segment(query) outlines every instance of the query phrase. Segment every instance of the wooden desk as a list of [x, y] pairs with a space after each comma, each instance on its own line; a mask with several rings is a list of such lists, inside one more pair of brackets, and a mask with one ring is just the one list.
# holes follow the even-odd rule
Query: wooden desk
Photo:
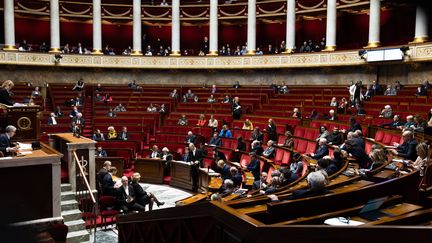
[[171, 180], [170, 185], [173, 186], [189, 190], [193, 190], [193, 184], [191, 167], [190, 163], [185, 162], [181, 161], [176, 161], [172, 160], [170, 166]]
[[60, 170], [60, 159], [62, 155], [42, 142], [40, 150], [35, 150], [30, 154], [18, 157], [5, 157], [0, 159], [0, 176], [3, 182], [12, 183], [11, 186], [3, 185], [2, 190], [3, 198], [0, 202], [0, 206], [3, 210], [2, 215], [2, 220], [21, 223], [31, 221], [29, 224], [35, 224], [42, 221], [57, 221], [61, 216], [60, 191], [61, 193]]
[[[212, 173], [214, 173], [211, 169], [210, 171], [207, 168], [200, 168], [199, 171], [199, 187], [201, 191], [206, 191], [215, 192], [219, 190], [223, 183], [222, 178], [218, 177], [211, 176]], [[209, 176], [209, 171], [210, 173], [210, 175]]]
[[41, 110], [40, 106], [7, 106], [3, 104], [0, 104], [0, 111], [4, 109], [5, 113], [0, 112], [0, 118], [1, 124], [5, 124], [0, 129], [4, 129], [8, 125], [14, 125], [17, 129], [16, 135], [14, 136], [14, 140], [38, 140], [40, 136], [40, 124]]
[[135, 161], [135, 172], [139, 172], [141, 175], [141, 182], [155, 183], [162, 184], [163, 182], [164, 165], [165, 161], [160, 159], [142, 158], [140, 158]]
[[95, 157], [95, 146], [96, 142], [90, 139], [81, 136], [80, 138], [75, 137], [72, 133], [59, 133], [55, 134], [49, 134], [49, 140], [50, 146], [54, 148], [67, 156], [63, 156], [63, 160], [68, 164], [69, 182], [71, 185], [72, 191], [83, 190], [87, 190], [84, 188], [77, 188], [76, 183], [76, 178], [80, 171], [76, 169], [76, 163], [73, 154], [75, 152], [80, 160], [84, 159], [87, 163], [87, 165], [84, 164], [85, 168], [88, 173], [88, 180], [91, 188], [94, 192], [96, 190], [96, 186]]

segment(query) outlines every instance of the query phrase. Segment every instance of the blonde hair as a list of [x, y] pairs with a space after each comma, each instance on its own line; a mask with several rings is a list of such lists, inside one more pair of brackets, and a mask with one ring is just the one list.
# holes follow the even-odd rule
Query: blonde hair
[[[416, 148], [418, 156], [422, 157], [422, 159], [427, 158], [429, 150], [428, 152], [428, 145], [426, 143], [422, 142], [418, 144]], [[423, 154], [425, 157], [420, 156], [420, 154]]]
[[4, 81], [0, 87], [0, 88], [9, 90], [10, 89], [14, 86], [14, 84], [11, 80], [7, 80], [5, 81]]

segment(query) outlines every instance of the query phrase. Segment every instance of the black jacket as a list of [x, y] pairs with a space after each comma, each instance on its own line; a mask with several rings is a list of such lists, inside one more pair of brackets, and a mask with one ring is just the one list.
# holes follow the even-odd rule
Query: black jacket
[[12, 106], [14, 103], [11, 99], [10, 93], [5, 89], [0, 89], [0, 103], [10, 106]]

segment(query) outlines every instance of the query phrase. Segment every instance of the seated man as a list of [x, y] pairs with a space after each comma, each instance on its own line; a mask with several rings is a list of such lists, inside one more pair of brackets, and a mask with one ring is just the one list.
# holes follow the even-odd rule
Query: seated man
[[157, 110], [156, 106], [154, 106], [151, 102], [150, 104], [147, 108], [147, 112], [152, 112], [153, 113], [157, 112]]
[[383, 124], [382, 123], [381, 127], [396, 128], [401, 127], [405, 124], [401, 121], [400, 120], [400, 116], [398, 115], [394, 115], [393, 117], [393, 121], [389, 123]]
[[271, 140], [270, 139], [267, 143], [267, 147], [268, 146], [264, 151], [262, 155], [263, 156], [266, 158], [271, 159], [273, 159], [275, 156], [275, 149], [273, 145], [274, 145], [274, 142]]
[[106, 115], [108, 117], [116, 117], [117, 116], [115, 111], [111, 108], [110, 108]]
[[310, 197], [322, 195], [326, 194], [330, 192], [325, 187], [327, 183], [327, 182], [326, 178], [322, 172], [316, 171], [317, 172], [312, 172], [307, 176], [307, 180], [309, 189], [302, 189], [294, 190], [292, 194], [289, 198], [290, 199], [296, 199]]
[[280, 183], [280, 177], [276, 176], [275, 176], [273, 177], [272, 177], [271, 181], [270, 186], [268, 186], [264, 191], [263, 189], [263, 193], [267, 195], [275, 193], [277, 188], [279, 187]]
[[189, 89], [186, 94], [186, 98], [189, 99], [194, 99], [195, 98], [195, 94], [193, 93], [191, 93], [193, 92]]
[[215, 132], [214, 134], [213, 132], [213, 136], [210, 140], [208, 144], [208, 145], [213, 146], [222, 146], [222, 142], [221, 137], [220, 139], [217, 132]]
[[98, 146], [96, 151], [95, 154], [96, 157], [107, 157], [107, 153], [103, 148], [102, 150], [102, 146]]
[[119, 209], [124, 213], [128, 213], [128, 212], [133, 210], [138, 211], [145, 211], [145, 206], [142, 205], [136, 202], [134, 190], [133, 186], [128, 184], [128, 178], [124, 175], [121, 179], [122, 186], [117, 189], [116, 196], [117, 204]]
[[295, 180], [296, 179], [292, 174], [291, 170], [289, 168], [285, 168], [285, 167], [280, 169], [281, 175], [279, 177], [279, 186], [285, 186], [289, 184]]
[[220, 194], [221, 198], [226, 197], [230, 195], [234, 192], [235, 186], [234, 188], [234, 183], [231, 179], [228, 179], [224, 180], [224, 183], [222, 187], [223, 191]]
[[211, 96], [207, 99], [207, 103], [216, 103], [217, 101], [214, 97], [214, 95], [209, 95]]
[[218, 172], [223, 181], [226, 179], [231, 179], [230, 166], [226, 164], [224, 160], [220, 160], [218, 161], [217, 162], [217, 167], [216, 172]]
[[75, 85], [72, 90], [76, 91], [80, 91], [79, 92], [83, 90], [84, 86], [84, 82], [82, 78], [80, 79], [79, 79]]
[[328, 135], [326, 139], [327, 139], [328, 144], [333, 145], [339, 145], [343, 143], [343, 134], [339, 131], [338, 127], [335, 126], [333, 129], [333, 132]]
[[196, 139], [196, 136], [191, 132], [193, 131], [188, 131], [188, 133], [186, 137], [185, 138], [184, 142], [187, 143], [195, 143]]
[[41, 95], [41, 93], [38, 86], [36, 86], [34, 91], [32, 91], [31, 96], [34, 97], [40, 97]]
[[333, 109], [329, 111], [329, 115], [328, 120], [332, 121], [336, 121], [337, 119], [337, 117], [335, 112]]
[[254, 177], [254, 181], [260, 180], [260, 162], [257, 156], [258, 155], [253, 152], [251, 152], [250, 154], [249, 152], [250, 158], [250, 162], [247, 166], [246, 169], [252, 173]]
[[202, 149], [196, 148], [196, 146], [192, 143], [189, 144], [189, 149], [188, 162], [197, 162], [197, 160], [202, 168], [202, 163], [204, 158], [204, 154]]
[[11, 153], [15, 153], [18, 152], [18, 148], [15, 144], [11, 143], [10, 139], [15, 135], [17, 128], [11, 125], [10, 125], [6, 127], [5, 132], [5, 133], [0, 135], [0, 152], [2, 152], [4, 156], [9, 156], [13, 154]]
[[119, 136], [117, 136], [119, 140], [126, 141], [128, 140], [128, 134], [127, 127], [124, 126], [122, 129], [122, 132], [117, 135]]
[[346, 142], [345, 140], [345, 145], [343, 149], [348, 153], [354, 158], [361, 168], [368, 168], [371, 163], [371, 161], [370, 157], [366, 154], [365, 150], [353, 141], [351, 140], [347, 140]]
[[50, 118], [49, 116], [47, 124], [50, 125], [57, 125], [56, 116], [53, 111], [51, 114], [50, 112]]
[[261, 142], [256, 140], [254, 141], [253, 141], [251, 145], [251, 150], [249, 151], [256, 153], [256, 155], [261, 156], [263, 154], [264, 150], [262, 146], [261, 147]]
[[104, 135], [105, 134], [101, 133], [100, 129], [96, 129], [93, 135], [92, 139], [96, 141], [103, 141], [105, 140]]
[[401, 144], [393, 143], [396, 147], [396, 149], [390, 150], [394, 155], [401, 157], [406, 160], [416, 161], [417, 157], [417, 152], [416, 150], [417, 142], [412, 131], [406, 130], [408, 131], [403, 132], [402, 137], [404, 142]]
[[167, 147], [163, 147], [165, 148], [162, 148], [162, 152], [161, 157], [162, 160], [169, 161], [173, 160], [173, 155], [172, 155]]
[[386, 105], [382, 111], [381, 112], [379, 116], [379, 117], [384, 118], [391, 118], [393, 116], [393, 112], [391, 107], [390, 105]]
[[316, 160], [320, 159], [329, 154], [329, 151], [327, 147], [327, 139], [323, 138], [320, 138], [318, 144], [318, 148], [317, 148], [315, 153], [311, 153], [310, 156], [312, 158]]
[[188, 126], [188, 120], [186, 116], [186, 115], [183, 114], [179, 119], [177, 124], [181, 126]]
[[328, 176], [330, 176], [337, 172], [338, 170], [337, 166], [336, 166], [328, 155], [317, 161], [317, 170], [324, 170]]
[[255, 127], [251, 137], [252, 142], [253, 141], [258, 140], [258, 141], [263, 142], [264, 138], [264, 134], [261, 132], [259, 127]]
[[141, 177], [139, 173], [135, 172], [132, 177], [132, 181], [131, 185], [135, 194], [135, 198], [136, 202], [137, 203], [144, 207], [147, 203], [149, 206], [149, 211], [152, 211], [153, 205], [155, 201], [156, 203], [159, 208], [160, 206], [165, 204], [164, 202], [160, 202], [154, 195], [154, 194], [146, 192], [143, 188], [139, 183]]
[[243, 177], [241, 173], [240, 173], [236, 167], [230, 167], [231, 180], [234, 182], [234, 187], [240, 187], [242, 184]]
[[213, 153], [213, 158], [215, 163], [216, 162], [220, 160], [227, 161], [227, 159], [224, 153], [223, 153], [219, 151], [218, 151], [217, 147], [213, 147], [212, 149]]
[[160, 150], [159, 152], [158, 147], [157, 145], [153, 145], [152, 149], [151, 150], [150, 158], [155, 158], [153, 159], [157, 158], [160, 159], [161, 157]]
[[102, 102], [104, 97], [99, 94], [101, 93], [96, 93], [95, 100], [97, 102]]
[[266, 172], [261, 172], [261, 175], [260, 180], [258, 180], [254, 181], [252, 188], [254, 191], [259, 190], [265, 190], [267, 187], [267, 176], [268, 176]]

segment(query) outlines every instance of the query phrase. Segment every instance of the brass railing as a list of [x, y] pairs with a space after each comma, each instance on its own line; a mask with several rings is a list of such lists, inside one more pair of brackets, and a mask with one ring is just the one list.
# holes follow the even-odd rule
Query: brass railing
[[93, 242], [96, 242], [96, 230], [97, 226], [96, 222], [97, 216], [97, 202], [94, 194], [91, 188], [87, 178], [86, 167], [85, 169], [84, 159], [80, 160], [74, 150], [73, 156], [79, 169], [79, 173], [75, 176], [77, 177], [76, 181], [77, 183], [76, 198], [79, 204], [79, 208], [82, 213], [82, 217], [86, 224], [86, 229], [90, 231], [90, 234], [93, 234]]

